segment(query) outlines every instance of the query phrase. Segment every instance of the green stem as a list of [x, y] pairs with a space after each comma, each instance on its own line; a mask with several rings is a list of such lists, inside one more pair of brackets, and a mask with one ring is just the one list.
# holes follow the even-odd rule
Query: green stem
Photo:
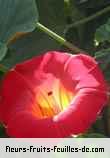
[[71, 4], [70, 0], [64, 0], [64, 12], [67, 24], [71, 24], [72, 22], [72, 11]]
[[102, 15], [110, 11], [110, 6], [107, 7], [103, 9], [104, 10], [99, 11], [96, 13], [90, 16], [80, 20], [72, 24], [68, 25], [68, 28], [66, 29], [70, 29], [72, 27], [76, 27], [80, 25], [84, 24], [90, 21], [95, 19], [96, 18], [97, 18]]
[[71, 5], [70, 0], [64, 0], [64, 8], [67, 14], [67, 15], [71, 15]]
[[74, 52], [74, 53], [85, 52], [79, 48], [75, 46], [71, 43], [69, 42], [65, 39], [59, 35], [49, 29], [43, 25], [38, 22], [37, 22], [36, 26], [39, 30], [44, 32], [48, 35], [54, 39], [62, 45], [66, 46], [68, 48]]

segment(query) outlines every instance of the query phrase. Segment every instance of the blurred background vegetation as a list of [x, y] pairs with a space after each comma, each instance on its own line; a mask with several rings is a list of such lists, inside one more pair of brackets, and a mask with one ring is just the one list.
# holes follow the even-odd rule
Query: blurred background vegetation
[[[110, 45], [110, 1], [108, 0], [51, 0], [36, 0], [36, 4], [38, 9], [39, 15], [39, 22], [66, 39], [92, 56], [98, 61], [105, 75], [108, 84], [110, 84]], [[19, 36], [17, 35], [13, 37], [9, 40], [7, 45], [9, 49], [5, 55], [2, 54], [2, 59], [0, 63], [4, 65], [9, 69], [17, 63], [25, 60], [50, 50], [58, 50], [67, 51], [73, 53], [72, 51], [67, 48], [63, 46], [47, 35], [43, 32], [40, 31], [36, 28], [31, 31], [31, 27], [29, 32], [27, 31]], [[103, 110], [102, 115], [100, 115], [96, 122], [92, 127], [92, 128], [87, 131], [88, 132], [79, 136], [80, 137], [110, 137], [110, 111], [109, 106]], [[0, 137], [6, 137], [3, 126], [0, 126]], [[29, 5], [23, 6], [29, 8]], [[2, 76], [2, 72], [0, 72], [0, 76]], [[4, 51], [5, 49], [3, 46], [2, 48]]]

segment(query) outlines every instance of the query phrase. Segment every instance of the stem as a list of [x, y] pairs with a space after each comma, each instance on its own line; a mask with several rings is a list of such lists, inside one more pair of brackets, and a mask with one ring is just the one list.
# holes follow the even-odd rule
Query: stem
[[75, 53], [81, 52], [85, 52], [79, 48], [75, 46], [71, 43], [69, 42], [65, 39], [59, 35], [49, 29], [43, 25], [38, 22], [37, 23], [36, 25], [39, 30], [44, 32], [54, 39], [61, 44], [65, 46], [71, 50]]
[[72, 11], [71, 4], [70, 0], [64, 0], [64, 11], [67, 24], [71, 24], [72, 22]]
[[71, 15], [71, 5], [70, 0], [64, 0], [64, 8], [67, 14], [68, 15], [66, 16]]
[[99, 11], [96, 13], [86, 18], [80, 20], [72, 24], [68, 25], [68, 28], [66, 29], [70, 29], [72, 27], [76, 27], [80, 25], [84, 24], [96, 18], [97, 18], [102, 15], [108, 12], [109, 10], [110, 12], [110, 6], [107, 7], [103, 9], [104, 10]]

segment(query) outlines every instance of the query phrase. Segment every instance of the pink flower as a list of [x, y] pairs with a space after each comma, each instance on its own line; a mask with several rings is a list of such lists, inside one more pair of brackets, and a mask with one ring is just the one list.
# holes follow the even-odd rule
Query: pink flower
[[7, 73], [3, 80], [1, 88], [0, 113], [0, 120], [5, 124], [8, 135], [12, 137], [26, 137], [30, 138], [35, 137], [39, 138], [42, 137], [67, 137], [73, 134], [79, 134], [86, 131], [96, 119], [97, 115], [105, 105], [107, 99], [106, 90], [106, 85], [102, 74], [97, 64], [92, 57], [83, 54], [75, 55], [53, 51], [54, 52], [48, 52], [43, 55], [38, 56], [32, 59], [17, 65]]

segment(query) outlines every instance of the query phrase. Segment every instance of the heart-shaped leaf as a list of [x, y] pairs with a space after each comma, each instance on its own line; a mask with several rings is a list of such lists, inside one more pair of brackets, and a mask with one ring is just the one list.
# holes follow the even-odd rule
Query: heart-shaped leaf
[[36, 4], [35, 0], [0, 0], [0, 42], [4, 42], [4, 43], [8, 42], [11, 37], [17, 33], [15, 32], [32, 32], [35, 27], [36, 23], [38, 20], [38, 14], [36, 6]]
[[8, 49], [6, 45], [6, 44], [0, 42], [0, 61], [4, 58], [6, 54]]

